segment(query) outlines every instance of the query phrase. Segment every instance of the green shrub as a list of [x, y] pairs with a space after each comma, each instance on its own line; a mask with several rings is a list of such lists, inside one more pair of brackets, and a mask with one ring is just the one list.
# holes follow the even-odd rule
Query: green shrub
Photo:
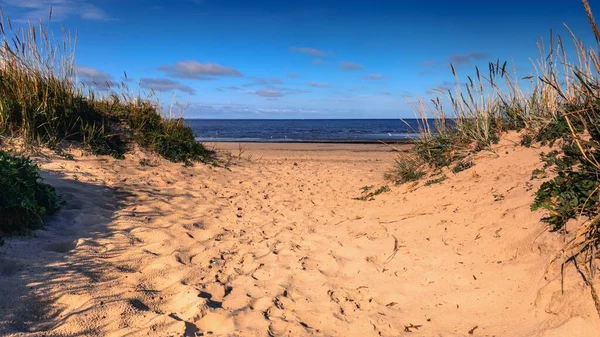
[[533, 143], [533, 139], [532, 135], [526, 133], [524, 134], [523, 134], [520, 141], [520, 145], [528, 148], [531, 147], [532, 143]]
[[54, 187], [42, 182], [39, 172], [39, 168], [26, 157], [12, 155], [0, 150], [0, 233], [11, 234], [23, 234], [42, 227], [43, 216], [52, 215], [59, 209], [60, 203]]
[[420, 159], [410, 155], [408, 155], [397, 159], [394, 167], [389, 171], [385, 173], [385, 179], [392, 181], [396, 184], [400, 184], [413, 181], [416, 181], [423, 177], [426, 173], [423, 167], [424, 165]]
[[[538, 132], [535, 138], [536, 141], [541, 143], [542, 145], [553, 146], [556, 141], [560, 139], [568, 141], [571, 137], [571, 134], [569, 126], [565, 118], [561, 116], [557, 116], [556, 118], [551, 119], [549, 123], [542, 127]], [[580, 123], [576, 123], [576, 131], [581, 132], [583, 131], [583, 127]]]
[[[544, 168], [553, 170], [556, 174], [554, 178], [543, 183], [537, 192], [534, 202], [531, 207], [533, 211], [542, 208], [550, 210], [550, 215], [546, 216], [541, 220], [550, 224], [553, 230], [558, 230], [564, 227], [568, 220], [576, 218], [581, 215], [590, 218], [597, 215], [600, 210], [600, 202], [599, 198], [600, 190], [600, 168], [595, 163], [600, 162], [600, 133], [598, 129], [600, 124], [599, 114], [587, 114], [588, 117], [595, 116], [594, 119], [588, 118], [587, 123], [588, 127], [588, 133], [591, 139], [580, 148], [574, 137], [569, 138], [571, 133], [566, 130], [564, 135], [557, 134], [556, 138], [565, 138], [559, 152], [555, 150], [547, 154], [542, 154], [541, 158], [545, 163]], [[532, 174], [538, 174], [538, 170]]]

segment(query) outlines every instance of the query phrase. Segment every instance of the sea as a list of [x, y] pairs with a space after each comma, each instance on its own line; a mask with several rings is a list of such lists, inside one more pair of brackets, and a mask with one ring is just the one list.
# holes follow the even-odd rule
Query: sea
[[186, 124], [191, 127], [197, 140], [201, 142], [260, 142], [291, 143], [295, 142], [308, 143], [401, 143], [408, 142], [417, 136], [418, 124], [420, 120], [412, 119], [258, 119], [252, 120], [246, 119], [242, 120], [222, 119], [185, 119]]

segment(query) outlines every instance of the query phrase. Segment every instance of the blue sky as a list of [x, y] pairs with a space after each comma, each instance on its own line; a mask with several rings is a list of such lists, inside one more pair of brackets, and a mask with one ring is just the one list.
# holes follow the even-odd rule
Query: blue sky
[[[490, 60], [514, 61], [520, 76], [530, 75], [530, 58], [537, 58], [536, 40], [541, 37], [547, 39], [551, 28], [567, 38], [564, 22], [581, 38], [590, 41], [591, 37], [581, 3], [575, 0], [549, 1], [530, 0], [472, 1], [293, 0], [182, 0], [178, 1], [106, 0], [0, 0], [3, 12], [17, 22], [47, 19], [50, 6], [53, 13], [50, 25], [57, 33], [61, 25], [78, 32], [77, 59], [80, 80], [88, 84], [121, 80], [126, 70], [133, 91], [153, 89], [166, 106], [173, 100], [189, 104], [184, 116], [198, 118], [372, 118], [413, 116], [405, 97], [430, 96], [433, 88], [446, 88], [453, 80], [449, 64], [453, 63], [463, 77], [472, 74], [476, 65], [485, 68]], [[600, 1], [591, 0], [592, 7], [600, 14]]]

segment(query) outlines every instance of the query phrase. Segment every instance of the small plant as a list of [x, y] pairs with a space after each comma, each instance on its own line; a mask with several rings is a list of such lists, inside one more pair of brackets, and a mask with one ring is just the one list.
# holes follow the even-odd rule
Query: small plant
[[[542, 208], [548, 210], [552, 213], [541, 220], [550, 224], [555, 231], [563, 228], [567, 221], [581, 215], [588, 217], [592, 217], [598, 214], [599, 208], [598, 190], [600, 189], [600, 170], [585, 157], [573, 141], [564, 144], [561, 148], [562, 155], [557, 150], [541, 156], [545, 163], [545, 167], [550, 167], [557, 173], [556, 177], [542, 184], [536, 194], [534, 202], [531, 207], [533, 211]], [[600, 162], [600, 151], [592, 149], [588, 157]]]
[[140, 167], [141, 166], [146, 166], [150, 167], [154, 166], [150, 160], [145, 158], [143, 158], [139, 160]]
[[532, 172], [531, 176], [531, 180], [538, 179], [542, 179], [546, 178], [547, 175], [545, 170], [543, 169], [534, 169]]
[[62, 157], [66, 160], [72, 161], [74, 160], [74, 156], [72, 154], [68, 153], [62, 153]]
[[505, 199], [505, 196], [502, 194], [493, 194], [494, 199], [494, 203], [495, 202], [501, 201]]
[[385, 174], [385, 179], [389, 180], [397, 184], [402, 184], [407, 182], [416, 181], [423, 177], [426, 173], [425, 172], [423, 163], [414, 156], [404, 156], [404, 157], [397, 159], [394, 168]]
[[434, 184], [438, 184], [446, 180], [447, 178], [447, 176], [445, 175], [442, 176], [434, 179], [427, 180], [424, 184], [424, 186], [429, 186]]
[[365, 201], [369, 201], [374, 200], [374, 197], [380, 194], [391, 191], [391, 190], [388, 185], [385, 185], [373, 191], [371, 191], [373, 187], [374, 186], [366, 186], [362, 188], [361, 187], [362, 192], [360, 197], [352, 198], [355, 200]]
[[39, 168], [26, 157], [11, 155], [5, 151], [0, 151], [0, 196], [0, 233], [11, 234], [25, 234], [31, 231], [42, 227], [43, 216], [52, 215], [60, 208], [60, 202], [54, 187], [42, 182], [39, 172]]
[[531, 146], [533, 142], [533, 136], [530, 134], [527, 133], [523, 134], [521, 138], [520, 145], [528, 148], [531, 147]]
[[455, 174], [466, 170], [474, 166], [474, 163], [472, 159], [465, 159], [467, 160], [462, 160], [455, 164], [456, 165], [452, 168], [452, 172]]
[[[535, 138], [535, 140], [539, 142], [543, 145], [553, 146], [556, 141], [560, 139], [567, 140], [570, 136], [570, 128], [564, 117], [557, 116], [556, 118], [551, 119], [549, 123], [541, 128]], [[582, 125], [577, 125], [577, 131], [580, 132], [582, 131]]]

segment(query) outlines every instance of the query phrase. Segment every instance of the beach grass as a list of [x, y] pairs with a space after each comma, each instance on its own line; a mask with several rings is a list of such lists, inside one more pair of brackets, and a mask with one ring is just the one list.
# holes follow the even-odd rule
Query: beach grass
[[111, 155], [120, 159], [128, 150], [132, 141], [157, 153], [170, 161], [190, 163], [196, 161], [210, 161], [212, 153], [196, 142], [190, 128], [184, 125], [183, 119], [163, 114], [159, 103], [152, 99], [152, 93], [147, 97], [130, 95], [125, 83], [100, 83], [96, 84], [109, 88], [109, 94], [102, 95], [92, 87], [87, 87], [77, 81], [77, 69], [75, 57], [75, 39], [65, 30], [58, 39], [41, 25], [30, 24], [20, 28], [14, 28], [9, 18], [0, 17], [0, 135], [23, 138], [25, 144], [57, 147], [66, 142], [77, 143], [95, 155]]
[[[560, 253], [563, 262], [583, 262], [583, 266], [593, 265], [600, 242], [600, 61], [598, 56], [600, 33], [587, 0], [581, 0], [598, 46], [587, 46], [566, 27], [575, 47], [575, 55], [568, 56], [562, 37], [552, 35], [548, 44], [538, 43], [540, 59], [532, 64], [531, 75], [520, 77], [505, 63], [496, 62], [490, 63], [485, 73], [475, 67], [475, 75], [461, 82], [455, 67], [451, 66], [452, 73], [456, 79], [456, 88], [445, 92], [439, 91], [428, 103], [419, 98], [410, 102], [420, 123], [418, 131], [420, 135], [409, 155], [399, 158], [387, 177], [398, 183], [412, 181], [427, 175], [423, 172], [453, 166], [452, 171], [457, 173], [475, 164], [470, 155], [497, 143], [502, 134], [510, 130], [519, 131], [522, 136], [521, 145], [528, 146], [536, 142], [554, 146], [555, 150], [542, 156], [546, 170], [554, 171], [553, 178], [543, 183], [532, 202], [532, 210], [545, 209], [548, 214], [542, 218], [552, 231], [566, 232], [565, 226], [572, 219], [581, 220], [576, 234]], [[593, 294], [599, 313], [600, 301]], [[433, 124], [426, 120], [431, 117], [436, 120]], [[589, 274], [594, 269], [586, 267]]]
[[[192, 130], [183, 123], [183, 119], [162, 113], [160, 104], [149, 96], [145, 97], [130, 95], [126, 84], [104, 83], [99, 85], [114, 89], [103, 95], [89, 87], [77, 82], [77, 73], [74, 38], [65, 30], [58, 39], [41, 24], [15, 28], [9, 18], [0, 17], [0, 138], [20, 139], [26, 148], [45, 146], [65, 155], [62, 149], [66, 146], [80, 147], [95, 155], [108, 155], [122, 159], [134, 143], [171, 161], [188, 164], [213, 161], [213, 153], [195, 140]], [[0, 152], [0, 231], [5, 234], [24, 234], [41, 227], [43, 217], [54, 213], [58, 208], [57, 197], [53, 187], [41, 182], [38, 167], [25, 157]]]

